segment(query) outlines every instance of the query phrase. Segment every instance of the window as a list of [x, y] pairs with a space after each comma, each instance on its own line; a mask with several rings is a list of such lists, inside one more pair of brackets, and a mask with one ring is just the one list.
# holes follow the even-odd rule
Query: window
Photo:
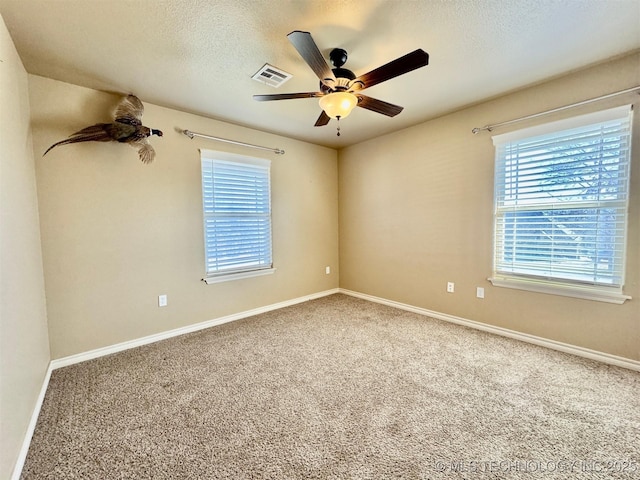
[[210, 283], [264, 274], [273, 273], [272, 258], [270, 190], [270, 161], [220, 152], [201, 150], [202, 182], [205, 242], [206, 277], [205, 282]]
[[630, 168], [631, 106], [625, 106], [492, 137], [496, 148], [494, 229], [494, 271], [491, 280], [494, 285], [620, 303], [631, 297], [623, 295]]

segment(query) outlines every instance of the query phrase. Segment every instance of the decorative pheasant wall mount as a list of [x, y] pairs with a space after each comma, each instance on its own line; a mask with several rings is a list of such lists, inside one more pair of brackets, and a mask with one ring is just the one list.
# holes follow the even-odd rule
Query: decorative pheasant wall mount
[[133, 95], [129, 95], [120, 102], [115, 111], [114, 123], [103, 123], [92, 125], [72, 134], [68, 139], [55, 143], [44, 152], [43, 156], [56, 146], [89, 141], [96, 141], [105, 142], [114, 141], [122, 143], [127, 143], [138, 150], [140, 160], [146, 164], [150, 163], [154, 160], [155, 152], [148, 139], [151, 135], [163, 136], [162, 131], [143, 126], [141, 120], [144, 111], [144, 107], [140, 99]]

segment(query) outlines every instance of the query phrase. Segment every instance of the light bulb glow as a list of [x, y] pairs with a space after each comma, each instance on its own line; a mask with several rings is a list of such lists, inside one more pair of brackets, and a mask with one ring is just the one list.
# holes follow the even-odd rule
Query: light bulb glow
[[354, 94], [347, 92], [334, 92], [321, 97], [319, 101], [320, 106], [329, 117], [334, 119], [339, 118], [343, 119], [349, 115], [358, 102], [357, 98]]

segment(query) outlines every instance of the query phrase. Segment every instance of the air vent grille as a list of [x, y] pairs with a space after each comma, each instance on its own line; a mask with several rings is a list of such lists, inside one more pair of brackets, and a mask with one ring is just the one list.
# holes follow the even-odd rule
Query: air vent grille
[[269, 64], [265, 64], [259, 71], [254, 74], [251, 78], [257, 81], [271, 86], [277, 88], [284, 83], [290, 79], [292, 75], [288, 73]]

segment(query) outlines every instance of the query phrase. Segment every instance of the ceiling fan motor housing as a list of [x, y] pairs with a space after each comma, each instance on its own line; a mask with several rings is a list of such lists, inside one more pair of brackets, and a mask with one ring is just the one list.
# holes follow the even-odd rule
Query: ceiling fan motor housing
[[356, 78], [355, 74], [351, 71], [347, 69], [343, 68], [334, 68], [332, 70], [334, 74], [336, 82], [334, 84], [332, 80], [327, 86], [324, 82], [320, 82], [320, 88], [323, 93], [329, 93], [333, 91], [348, 91], [352, 81]]
[[347, 53], [345, 49], [335, 48], [330, 52], [329, 57], [331, 62], [334, 67], [332, 70], [336, 80], [335, 85], [329, 86], [320, 81], [320, 88], [322, 92], [326, 94], [335, 91], [345, 91], [349, 90], [351, 81], [355, 79], [356, 75], [352, 71], [341, 67], [347, 62]]

